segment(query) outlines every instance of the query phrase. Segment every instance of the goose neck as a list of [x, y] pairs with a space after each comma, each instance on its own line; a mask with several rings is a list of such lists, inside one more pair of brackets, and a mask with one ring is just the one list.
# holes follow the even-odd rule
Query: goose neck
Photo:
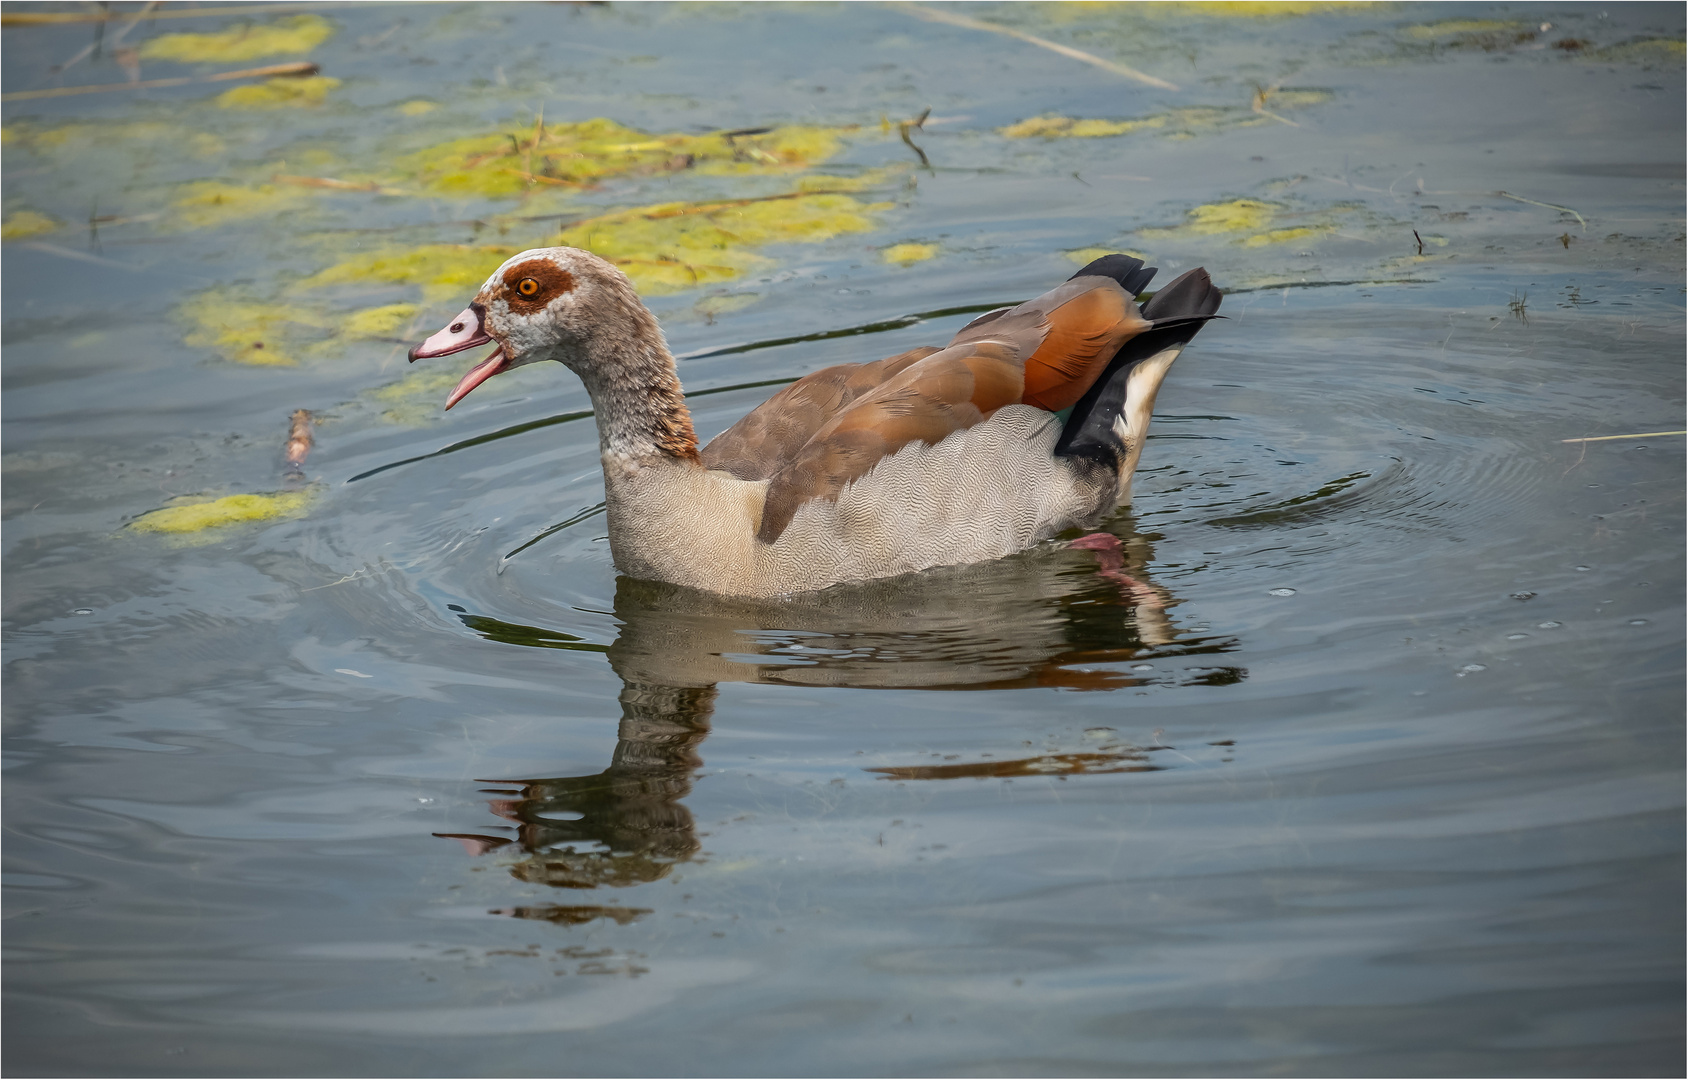
[[697, 439], [672, 357], [654, 318], [641, 308], [642, 322], [635, 333], [605, 333], [591, 343], [582, 362], [569, 364], [581, 378], [592, 400], [600, 436], [600, 447], [607, 466], [612, 461], [635, 467], [677, 460], [696, 463], [699, 459]]

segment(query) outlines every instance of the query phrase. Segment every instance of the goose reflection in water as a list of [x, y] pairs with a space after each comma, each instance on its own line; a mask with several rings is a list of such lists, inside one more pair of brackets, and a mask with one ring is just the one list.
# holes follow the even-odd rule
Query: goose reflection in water
[[[1151, 548], [1123, 514], [1113, 522], [1125, 539], [1108, 534], [1042, 547], [1013, 558], [767, 600], [728, 597], [623, 577], [618, 580], [614, 611], [623, 629], [607, 648], [560, 631], [515, 624], [453, 608], [466, 626], [489, 640], [530, 647], [602, 651], [624, 683], [619, 740], [609, 767], [593, 775], [488, 782], [492, 812], [513, 824], [513, 836], [444, 832], [474, 854], [519, 850], [510, 872], [523, 881], [572, 889], [635, 885], [660, 879], [700, 850], [692, 816], [682, 801], [691, 791], [721, 682], [899, 689], [961, 690], [1042, 687], [1098, 692], [1165, 683], [1223, 685], [1246, 678], [1246, 670], [1207, 661], [1235, 648], [1235, 639], [1179, 631], [1170, 616], [1176, 597], [1146, 577]], [[1114, 743], [1079, 752], [971, 762], [880, 767], [864, 770], [901, 781], [1151, 771], [1163, 746], [1137, 747]], [[638, 908], [542, 907], [506, 909], [504, 914], [566, 922], [637, 917]], [[1176, 678], [1145, 660], [1191, 659]]]

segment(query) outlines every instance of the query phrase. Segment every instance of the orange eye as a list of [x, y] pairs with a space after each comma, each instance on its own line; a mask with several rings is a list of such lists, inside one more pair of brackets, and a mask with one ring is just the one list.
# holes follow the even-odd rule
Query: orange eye
[[520, 295], [525, 298], [530, 298], [536, 295], [540, 290], [540, 285], [534, 278], [522, 278], [517, 285], [517, 290]]

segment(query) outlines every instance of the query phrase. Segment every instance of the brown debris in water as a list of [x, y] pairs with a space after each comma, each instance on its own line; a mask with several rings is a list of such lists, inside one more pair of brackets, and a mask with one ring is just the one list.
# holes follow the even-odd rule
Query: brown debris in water
[[285, 458], [290, 469], [297, 470], [301, 468], [313, 446], [313, 416], [308, 410], [298, 409], [291, 416], [289, 435], [285, 450]]

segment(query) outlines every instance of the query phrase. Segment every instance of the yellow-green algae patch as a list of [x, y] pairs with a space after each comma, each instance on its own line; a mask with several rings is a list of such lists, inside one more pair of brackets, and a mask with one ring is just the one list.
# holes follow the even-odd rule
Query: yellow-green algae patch
[[312, 201], [313, 196], [306, 189], [266, 184], [251, 186], [215, 181], [196, 181], [179, 186], [173, 205], [173, 217], [177, 223], [186, 228], [213, 228], [235, 221], [257, 217], [271, 217], [298, 209]]
[[297, 338], [302, 330], [319, 329], [329, 324], [329, 319], [320, 312], [283, 304], [254, 302], [226, 289], [216, 288], [195, 295], [177, 309], [177, 313], [195, 326], [184, 339], [188, 345], [214, 348], [228, 360], [254, 366], [292, 366], [298, 362]]
[[[1179, 240], [1216, 236], [1234, 236], [1234, 242], [1252, 248], [1296, 242], [1335, 232], [1336, 226], [1329, 221], [1330, 215], [1352, 212], [1353, 206], [1334, 206], [1322, 212], [1319, 220], [1305, 220], [1306, 214], [1293, 213], [1284, 205], [1257, 199], [1243, 198], [1197, 206], [1188, 211], [1184, 223], [1176, 226], [1143, 228], [1137, 231], [1138, 236]], [[1304, 220], [1294, 224], [1282, 223], [1279, 219], [1287, 215], [1293, 220], [1298, 217]]]
[[80, 151], [109, 151], [117, 144], [148, 144], [167, 147], [178, 157], [185, 153], [197, 158], [216, 156], [224, 151], [226, 144], [217, 136], [178, 125], [159, 121], [104, 122], [91, 121], [69, 123], [48, 127], [39, 127], [25, 122], [9, 125], [4, 129], [8, 134], [7, 146], [15, 142], [20, 148], [39, 153], [68, 153]]
[[468, 368], [459, 362], [464, 357], [453, 357], [451, 362], [411, 372], [401, 379], [370, 391], [367, 396], [378, 405], [385, 406], [380, 416], [387, 422], [407, 426], [417, 426], [436, 421], [442, 416], [444, 400]]
[[[309, 53], [333, 34], [333, 26], [320, 16], [305, 14], [280, 19], [264, 25], [244, 25], [210, 33], [176, 33], [160, 35], [144, 43], [140, 49], [141, 59], [173, 61], [185, 63], [236, 63], [271, 56]], [[254, 14], [262, 10], [254, 7]]]
[[929, 260], [939, 253], [939, 245], [927, 243], [910, 242], [893, 245], [881, 250], [880, 255], [882, 260], [888, 263], [907, 266], [914, 263]]
[[146, 513], [129, 524], [130, 529], [169, 534], [189, 534], [211, 529], [296, 516], [304, 512], [315, 493], [308, 490], [298, 491], [234, 495], [202, 501], [183, 502]]
[[779, 197], [718, 202], [658, 204], [600, 216], [574, 224], [559, 235], [556, 243], [585, 248], [618, 265], [643, 293], [657, 295], [728, 280], [771, 262], [750, 249], [781, 243], [815, 243], [843, 234], [869, 231], [878, 226], [872, 215], [890, 204], [869, 204], [843, 193], [812, 192]]
[[1467, 19], [1449, 19], [1436, 22], [1408, 27], [1405, 31], [1407, 36], [1422, 40], [1429, 40], [1453, 36], [1496, 33], [1521, 28], [1523, 23], [1513, 20]]
[[328, 93], [341, 85], [341, 80], [323, 76], [300, 78], [275, 78], [259, 84], [235, 87], [217, 96], [213, 103], [222, 109], [269, 109], [319, 106], [326, 100]]
[[522, 249], [514, 246], [483, 245], [431, 244], [407, 248], [395, 247], [362, 253], [341, 261], [300, 282], [300, 288], [311, 289], [335, 285], [376, 284], [420, 285], [425, 300], [431, 302], [475, 291], [498, 265]]
[[1140, 130], [1165, 127], [1167, 117], [1153, 117], [1136, 120], [1113, 121], [1097, 119], [1079, 119], [1055, 115], [1030, 118], [999, 129], [999, 134], [1009, 138], [1104, 137], [1130, 133]]
[[359, 310], [348, 315], [341, 324], [341, 332], [349, 337], [387, 337], [396, 333], [413, 319], [419, 309], [416, 304], [399, 303]]
[[59, 227], [59, 222], [46, 215], [34, 211], [22, 210], [9, 216], [0, 227], [0, 240], [20, 240], [54, 231]]
[[[1048, 115], [1030, 118], [997, 130], [1000, 135], [1014, 139], [1097, 138], [1133, 134], [1144, 131], [1157, 131], [1174, 138], [1276, 122], [1273, 116], [1240, 107], [1191, 106], [1142, 117], [1115, 120]], [[1274, 113], [1291, 112], [1329, 101], [1335, 96], [1329, 91], [1317, 89], [1283, 88], [1261, 94], [1262, 106]]]
[[[843, 191], [815, 190], [807, 183], [797, 191], [778, 196], [694, 203], [680, 202], [656, 204], [607, 213], [575, 222], [548, 239], [527, 246], [440, 244], [386, 248], [349, 257], [300, 282], [300, 289], [317, 289], [334, 285], [383, 284], [420, 286], [427, 303], [455, 298], [475, 291], [499, 264], [528, 246], [557, 245], [584, 248], [615, 264], [647, 295], [659, 295], [731, 280], [772, 263], [754, 249], [781, 243], [816, 243], [844, 234], [869, 231], [877, 227], [876, 214], [890, 207], [888, 203], [866, 203]], [[841, 187], [856, 189], [866, 180], [838, 181]], [[809, 178], [815, 185], [828, 178]]]
[[509, 197], [536, 187], [583, 188], [609, 176], [693, 169], [708, 173], [771, 172], [806, 168], [832, 157], [842, 145], [841, 129], [791, 126], [750, 134], [722, 132], [697, 135], [678, 133], [651, 135], [602, 117], [575, 122], [528, 125], [442, 143], [401, 159], [398, 167], [428, 193], [448, 196]]
[[396, 109], [402, 115], [408, 117], [420, 116], [434, 111], [440, 107], [437, 103], [423, 99], [416, 99], [402, 103]]
[[1245, 247], [1259, 247], [1307, 239], [1334, 231], [1334, 226], [1324, 225], [1293, 227], [1271, 230], [1246, 237], [1242, 242]]
[[1644, 39], [1601, 49], [1591, 54], [1591, 58], [1602, 61], [1635, 64], [1643, 66], [1658, 66], [1683, 63], [1685, 56], [1685, 42], [1681, 39]]
[[702, 297], [689, 307], [663, 314], [662, 320], [666, 327], [671, 322], [705, 322], [712, 325], [720, 317], [755, 303], [762, 295], [755, 292], [718, 292]]
[[1139, 230], [1145, 234], [1171, 235], [1176, 234], [1202, 236], [1250, 232], [1266, 228], [1281, 208], [1279, 205], [1254, 199], [1237, 199], [1226, 202], [1200, 205], [1188, 211], [1186, 224], [1166, 228]]

